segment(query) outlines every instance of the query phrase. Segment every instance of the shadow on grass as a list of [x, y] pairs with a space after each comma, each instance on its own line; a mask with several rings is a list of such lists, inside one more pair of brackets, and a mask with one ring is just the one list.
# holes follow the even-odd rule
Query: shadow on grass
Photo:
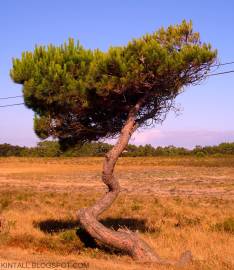
[[[75, 220], [63, 220], [50, 219], [38, 222], [34, 222], [34, 226], [42, 231], [47, 234], [53, 234], [67, 231], [71, 230], [75, 230], [77, 236], [86, 248], [97, 248], [107, 253], [112, 254], [117, 254], [122, 255], [120, 254], [126, 254], [114, 248], [108, 247], [97, 242], [90, 236], [88, 232], [81, 227], [79, 221]], [[108, 217], [110, 218], [101, 219], [100, 222], [107, 227], [116, 230], [120, 228], [130, 229], [128, 230], [134, 231], [138, 230], [140, 232], [155, 232], [155, 230], [149, 228], [146, 223], [147, 223], [145, 219], [125, 218], [112, 218]]]
[[146, 219], [126, 218], [109, 218], [110, 217], [100, 220], [101, 223], [107, 227], [112, 229], [117, 230], [120, 228], [126, 228], [132, 231], [147, 232], [155, 232], [156, 230], [147, 226], [147, 221]]
[[[111, 218], [107, 217], [109, 218], [101, 219], [100, 222], [105, 226], [114, 230], [118, 230], [120, 228], [126, 228], [132, 231], [147, 232], [155, 232], [156, 230], [147, 226], [147, 222], [146, 219], [126, 218]], [[38, 228], [45, 233], [51, 233], [49, 234], [58, 233], [66, 230], [77, 229], [81, 226], [80, 225], [79, 221], [75, 220], [63, 220], [49, 219], [42, 221], [38, 222], [34, 222], [34, 226]]]
[[80, 226], [80, 224], [78, 221], [74, 220], [60, 220], [52, 219], [48, 219], [43, 221], [38, 222], [34, 222], [33, 226], [38, 228], [45, 233], [50, 233], [50, 234], [62, 232], [62, 231], [74, 229]]

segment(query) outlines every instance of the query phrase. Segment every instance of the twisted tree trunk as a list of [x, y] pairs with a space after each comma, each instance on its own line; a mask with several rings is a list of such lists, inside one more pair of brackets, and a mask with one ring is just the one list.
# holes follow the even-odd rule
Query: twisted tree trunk
[[92, 207], [80, 209], [78, 212], [78, 217], [82, 228], [95, 239], [100, 241], [105, 245], [114, 247], [127, 253], [137, 260], [143, 262], [155, 262], [161, 264], [183, 266], [191, 260], [191, 255], [190, 251], [184, 252], [178, 260], [169, 260], [160, 258], [145, 241], [139, 238], [137, 234], [128, 230], [119, 229], [118, 231], [115, 231], [106, 227], [98, 221], [98, 216], [110, 206], [119, 194], [120, 190], [119, 183], [113, 174], [114, 168], [118, 158], [127, 145], [132, 134], [137, 129], [136, 116], [140, 108], [143, 101], [139, 101], [130, 112], [116, 144], [105, 156], [103, 167], [102, 178], [103, 182], [108, 186], [108, 192], [97, 202]]

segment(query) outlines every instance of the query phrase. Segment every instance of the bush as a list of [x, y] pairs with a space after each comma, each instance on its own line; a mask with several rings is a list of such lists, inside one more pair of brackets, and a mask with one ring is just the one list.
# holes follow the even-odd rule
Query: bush
[[77, 237], [75, 231], [76, 230], [67, 230], [69, 231], [64, 231], [60, 236], [61, 240], [68, 241], [75, 241], [73, 240], [77, 239]]
[[[9, 144], [0, 144], [0, 156], [6, 157], [10, 156], [33, 157], [56, 157], [60, 156], [67, 157], [77, 157], [98, 156], [103, 157], [113, 146], [110, 144], [99, 142], [86, 143], [82, 145], [76, 145], [66, 150], [61, 149], [59, 143], [56, 141], [45, 141], [38, 143], [37, 147], [27, 147], [13, 146]], [[186, 156], [207, 157], [205, 156], [221, 157], [224, 155], [234, 155], [234, 143], [222, 143], [216, 146], [196, 146], [193, 150], [189, 150], [185, 148], [181, 147], [176, 147], [171, 145], [164, 147], [154, 147], [150, 144], [142, 145], [138, 146], [129, 144], [126, 148], [122, 155], [122, 156], [127, 157], [134, 157], [157, 156], [165, 156], [169, 157], [178, 156]]]
[[221, 223], [216, 223], [213, 227], [214, 230], [217, 231], [223, 231], [229, 233], [234, 234], [234, 218], [230, 217], [232, 218], [228, 218]]
[[200, 157], [198, 158], [202, 157], [206, 157], [206, 153], [205, 153], [201, 151], [200, 151], [196, 153], [196, 157]]

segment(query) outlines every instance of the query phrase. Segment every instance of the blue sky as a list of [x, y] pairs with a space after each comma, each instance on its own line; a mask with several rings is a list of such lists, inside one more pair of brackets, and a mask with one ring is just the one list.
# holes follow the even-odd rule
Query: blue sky
[[[12, 57], [19, 57], [22, 51], [33, 50], [35, 44], [61, 44], [70, 37], [77, 39], [87, 48], [99, 48], [105, 51], [109, 46], [125, 44], [134, 37], [139, 37], [147, 32], [152, 32], [163, 26], [179, 23], [184, 19], [192, 20], [196, 31], [200, 32], [202, 41], [210, 42], [214, 48], [218, 48], [218, 57], [221, 62], [234, 61], [234, 37], [233, 33], [234, 17], [234, 1], [230, 0], [223, 1], [209, 0], [186, 1], [182, 0], [173, 1], [129, 0], [107, 1], [101, 0], [97, 1], [61, 0], [42, 0], [38, 1], [26, 0], [9, 0], [0, 2], [0, 32], [1, 36], [0, 49], [0, 97], [21, 95], [21, 86], [13, 83], [8, 75], [11, 65]], [[162, 125], [150, 130], [146, 130], [136, 133], [133, 138], [132, 143], [150, 143], [154, 145], [166, 145], [173, 144], [179, 146], [192, 147], [196, 145], [210, 145], [226, 141], [234, 141], [234, 73], [211, 77], [198, 86], [190, 87], [175, 100], [182, 106], [181, 116], [176, 117], [172, 112]], [[35, 145], [39, 140], [33, 132], [33, 112], [22, 106], [5, 108], [0, 108], [0, 143], [8, 143], [22, 145]], [[23, 102], [21, 98], [13, 100], [0, 100], [0, 105]], [[223, 68], [218, 71], [234, 69], [234, 65]]]

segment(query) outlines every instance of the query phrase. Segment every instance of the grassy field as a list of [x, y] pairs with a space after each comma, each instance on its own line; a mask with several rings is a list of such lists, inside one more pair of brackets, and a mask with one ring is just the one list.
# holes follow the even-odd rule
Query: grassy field
[[[119, 178], [122, 188], [122, 192], [112, 207], [102, 215], [101, 219], [104, 224], [115, 229], [119, 226], [126, 227], [138, 232], [163, 257], [176, 259], [183, 250], [190, 249], [193, 255], [193, 262], [185, 269], [222, 269], [234, 269], [234, 157], [198, 158], [189, 157], [181, 158], [121, 158], [118, 162], [115, 175]], [[100, 179], [102, 166], [102, 158], [0, 158], [0, 209], [1, 213], [0, 232], [0, 262], [57, 262], [62, 263], [75, 262], [80, 263], [79, 268], [87, 268], [81, 263], [89, 263], [88, 269], [122, 269], [126, 270], [155, 269], [174, 269], [176, 268], [140, 264], [118, 251], [101, 246], [90, 248], [85, 247], [76, 234], [79, 229], [79, 225], [76, 219], [76, 211], [80, 208], [93, 204], [106, 190]]]

